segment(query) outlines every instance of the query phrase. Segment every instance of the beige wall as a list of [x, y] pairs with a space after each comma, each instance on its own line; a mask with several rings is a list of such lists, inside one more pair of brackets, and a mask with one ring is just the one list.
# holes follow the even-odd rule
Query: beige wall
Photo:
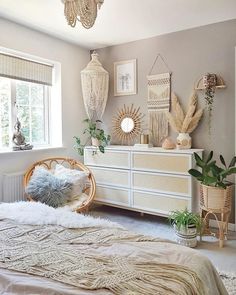
[[[212, 123], [212, 136], [210, 140], [207, 130], [207, 119], [205, 115], [197, 130], [192, 134], [194, 147], [209, 150], [213, 150], [217, 156], [222, 153], [226, 158], [228, 162], [235, 153], [235, 149], [234, 145], [235, 139], [235, 81], [234, 83], [235, 72], [236, 20], [210, 25], [151, 38], [97, 50], [100, 55], [100, 59], [105, 67], [110, 73], [110, 92], [107, 106], [103, 120], [108, 127], [109, 132], [111, 132], [111, 119], [118, 107], [121, 107], [124, 103], [129, 104], [134, 103], [135, 106], [141, 106], [142, 112], [146, 114], [147, 121], [147, 82], [146, 77], [149, 72], [157, 53], [162, 53], [172, 71], [172, 89], [179, 97], [185, 108], [195, 82], [204, 73], [211, 72], [220, 74], [225, 80], [227, 88], [216, 92]], [[130, 59], [136, 58], [138, 67], [138, 95], [115, 97], [113, 95], [113, 62]], [[199, 92], [199, 103], [204, 107], [203, 93]], [[160, 72], [164, 70], [163, 66], [159, 64], [160, 67], [155, 67], [154, 72]], [[171, 132], [172, 139], [176, 139], [176, 134]]]
[[[72, 44], [67, 43], [60, 40], [24, 27], [8, 21], [0, 19], [0, 46], [20, 51], [47, 59], [59, 62], [61, 63], [62, 77], [62, 113], [63, 145], [67, 148], [62, 150], [28, 152], [7, 154], [0, 154], [0, 177], [3, 172], [11, 172], [24, 171], [30, 165], [37, 160], [47, 157], [58, 155], [67, 156], [78, 158], [78, 156], [73, 149], [73, 136], [81, 133], [81, 122], [86, 116], [82, 100], [80, 78], [80, 71], [85, 67], [89, 60], [89, 51], [81, 48]], [[1, 199], [1, 184], [0, 186], [0, 201]]]

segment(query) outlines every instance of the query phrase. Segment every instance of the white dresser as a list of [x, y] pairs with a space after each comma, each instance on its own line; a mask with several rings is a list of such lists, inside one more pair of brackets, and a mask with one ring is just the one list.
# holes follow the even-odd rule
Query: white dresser
[[168, 216], [169, 212], [175, 210], [179, 210], [187, 208], [192, 211], [193, 191], [193, 178], [188, 174], [188, 170], [194, 166], [193, 152], [200, 154], [204, 151], [199, 149], [181, 150], [165, 150], [161, 148], [149, 148], [143, 149], [126, 146], [110, 146], [105, 149], [105, 154], [99, 153], [93, 155], [94, 147], [86, 147], [84, 155], [84, 163], [90, 168], [94, 175], [97, 183], [96, 202], [117, 207], [164, 216]]

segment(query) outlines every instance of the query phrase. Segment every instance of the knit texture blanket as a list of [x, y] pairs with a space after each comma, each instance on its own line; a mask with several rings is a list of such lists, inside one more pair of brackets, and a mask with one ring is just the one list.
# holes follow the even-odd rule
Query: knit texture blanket
[[157, 243], [161, 240], [141, 235], [135, 234], [121, 228], [103, 228], [99, 227], [70, 229], [54, 225], [29, 225], [19, 224], [12, 220], [4, 219], [0, 221], [0, 268], [17, 271], [48, 278], [87, 290], [95, 290], [106, 289], [111, 291], [115, 294], [151, 294], [200, 295], [205, 294], [202, 282], [194, 271], [183, 265], [158, 263], [137, 258], [133, 259], [120, 255], [107, 255], [96, 250], [101, 247], [109, 247], [116, 243]]

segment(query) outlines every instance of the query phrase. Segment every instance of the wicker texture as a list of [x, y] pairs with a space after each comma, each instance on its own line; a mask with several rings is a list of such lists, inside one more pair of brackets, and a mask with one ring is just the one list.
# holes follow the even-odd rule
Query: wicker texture
[[232, 197], [232, 193], [233, 185], [229, 186], [225, 189], [217, 187], [211, 187], [204, 185], [200, 185], [200, 204], [201, 214], [204, 219], [206, 226], [205, 233], [210, 233], [209, 228], [209, 217], [213, 215], [217, 222], [219, 229], [219, 246], [223, 248], [224, 239], [227, 238], [228, 226], [229, 219], [231, 211]]
[[[81, 205], [81, 206], [75, 209], [76, 212], [82, 212], [87, 211], [93, 200], [95, 196], [96, 190], [96, 183], [93, 175], [89, 169], [84, 165], [81, 163], [76, 161], [76, 160], [68, 158], [59, 157], [57, 158], [48, 158], [37, 162], [32, 165], [27, 171], [24, 176], [24, 187], [26, 187], [27, 186], [34, 171], [34, 169], [38, 166], [42, 166], [47, 169], [50, 170], [54, 169], [54, 167], [58, 164], [65, 166], [66, 168], [75, 169], [89, 173], [88, 180], [88, 184], [84, 190], [84, 193], [86, 193], [88, 197]], [[26, 198], [30, 201], [34, 201], [31, 196], [26, 194]]]

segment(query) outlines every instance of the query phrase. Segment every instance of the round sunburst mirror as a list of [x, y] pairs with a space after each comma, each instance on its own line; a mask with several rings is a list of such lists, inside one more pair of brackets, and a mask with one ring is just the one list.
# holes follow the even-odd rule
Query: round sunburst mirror
[[115, 138], [119, 140], [122, 144], [129, 144], [134, 141], [137, 136], [141, 133], [141, 128], [142, 120], [144, 116], [140, 111], [140, 107], [136, 108], [132, 104], [130, 107], [125, 105], [119, 110], [118, 110], [116, 115], [113, 119], [113, 133]]

